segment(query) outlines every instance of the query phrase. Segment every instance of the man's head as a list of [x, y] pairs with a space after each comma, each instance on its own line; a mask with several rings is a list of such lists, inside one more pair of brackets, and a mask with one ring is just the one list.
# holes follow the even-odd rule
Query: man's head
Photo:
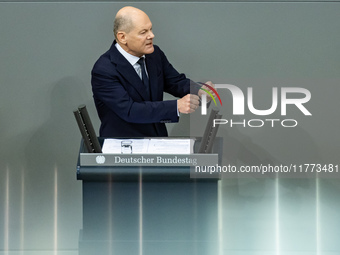
[[152, 24], [147, 14], [142, 11], [138, 9], [133, 7], [128, 6], [119, 10], [115, 18], [114, 25], [114, 34], [116, 40], [124, 50], [133, 55], [140, 57], [146, 54], [150, 54], [154, 51], [153, 42], [154, 35], [152, 31]]

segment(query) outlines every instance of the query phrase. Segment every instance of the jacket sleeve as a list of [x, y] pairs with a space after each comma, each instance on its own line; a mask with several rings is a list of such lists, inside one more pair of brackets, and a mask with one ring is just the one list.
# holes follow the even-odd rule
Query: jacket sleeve
[[200, 87], [202, 87], [200, 85], [189, 79], [183, 73], [179, 73], [171, 64], [168, 60], [164, 53], [158, 48], [160, 54], [162, 66], [164, 77], [165, 84], [164, 91], [172, 95], [180, 98], [188, 94], [193, 94], [197, 95]]

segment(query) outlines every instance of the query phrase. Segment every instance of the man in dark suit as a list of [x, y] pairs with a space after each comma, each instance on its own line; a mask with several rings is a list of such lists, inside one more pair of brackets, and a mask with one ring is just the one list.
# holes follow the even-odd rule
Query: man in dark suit
[[[142, 11], [133, 7], [125, 7], [117, 12], [114, 24], [114, 30], [115, 40], [110, 49], [97, 60], [92, 71], [92, 87], [94, 99], [98, 114], [101, 121], [100, 137], [163, 137], [168, 136], [165, 123], [178, 122], [180, 113], [193, 113], [199, 105], [199, 99], [198, 95], [201, 91], [198, 85], [186, 78], [184, 74], [180, 74], [173, 68], [160, 48], [153, 44], [154, 35], [152, 31], [152, 24], [148, 16]], [[179, 98], [178, 100], [163, 101], [163, 92], [167, 92]]]

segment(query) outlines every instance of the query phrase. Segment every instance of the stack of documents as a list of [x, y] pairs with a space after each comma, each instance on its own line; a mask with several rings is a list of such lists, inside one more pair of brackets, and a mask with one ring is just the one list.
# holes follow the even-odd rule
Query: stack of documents
[[103, 144], [102, 151], [103, 153], [114, 154], [128, 153], [137, 154], [189, 154], [193, 153], [194, 139], [105, 139]]

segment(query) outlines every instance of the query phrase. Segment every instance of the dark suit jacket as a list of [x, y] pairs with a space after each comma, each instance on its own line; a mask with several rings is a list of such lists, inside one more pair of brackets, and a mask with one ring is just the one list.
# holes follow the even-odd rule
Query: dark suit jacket
[[[168, 136], [167, 131], [164, 123], [178, 122], [177, 107], [177, 100], [163, 101], [163, 92], [167, 92], [177, 97], [182, 97], [190, 93], [190, 88], [191, 81], [186, 78], [184, 74], [179, 74], [171, 65], [162, 51], [156, 46], [154, 46], [154, 53], [146, 55], [145, 59], [150, 83], [150, 95], [147, 95], [143, 83], [133, 67], [119, 52], [116, 48], [114, 42], [109, 50], [98, 59], [93, 68], [92, 73], [92, 89], [95, 103], [98, 114], [101, 121], [100, 134], [101, 137], [153, 137], [157, 136], [161, 137]], [[191, 92], [197, 94], [198, 88], [193, 87], [194, 92]]]

